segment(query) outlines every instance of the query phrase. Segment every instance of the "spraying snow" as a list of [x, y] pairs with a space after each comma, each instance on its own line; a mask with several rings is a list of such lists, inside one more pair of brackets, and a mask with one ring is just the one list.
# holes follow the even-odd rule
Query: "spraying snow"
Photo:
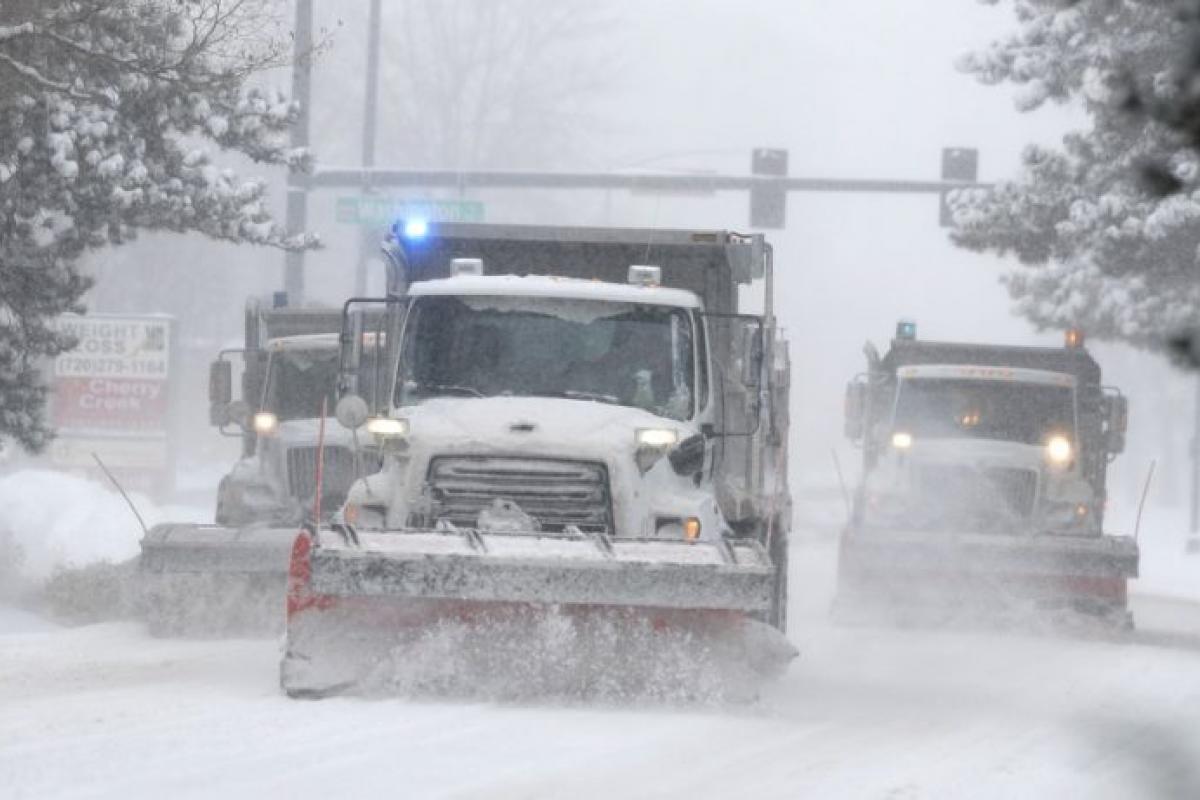
[[334, 699], [313, 703], [289, 702], [277, 689], [278, 646], [273, 640], [187, 641], [150, 639], [134, 624], [108, 624], [40, 632], [0, 626], [0, 795], [15, 797], [123, 796], [321, 797], [389, 793], [430, 798], [674, 797], [1001, 798], [1005, 797], [1192, 798], [1200, 791], [1194, 711], [1200, 701], [1200, 654], [1197, 649], [1017, 636], [831, 628], [822, 620], [832, 592], [834, 549], [829, 543], [799, 542], [792, 564], [794, 638], [806, 654], [752, 706], [682, 708], [636, 702], [599, 705]]
[[[117, 491], [101, 483], [72, 475], [43, 469], [27, 469], [0, 477], [0, 540], [9, 545], [3, 549], [5, 562], [0, 565], [0, 575], [9, 575], [15, 583], [36, 584], [44, 581], [60, 569], [77, 568], [104, 562], [121, 562], [136, 557], [142, 532], [134, 515]], [[167, 520], [203, 520], [207, 513], [200, 509], [156, 505], [144, 496], [133, 492], [130, 497], [149, 526]]]

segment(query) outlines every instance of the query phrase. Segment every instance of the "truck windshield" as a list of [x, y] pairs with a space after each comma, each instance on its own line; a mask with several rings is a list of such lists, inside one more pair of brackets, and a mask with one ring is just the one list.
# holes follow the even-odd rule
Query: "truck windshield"
[[691, 319], [683, 309], [629, 303], [538, 297], [456, 297], [428, 296], [415, 299], [406, 324], [404, 348], [395, 395], [397, 405], [407, 405], [438, 396], [544, 396], [596, 401], [642, 408], [665, 417], [682, 420], [692, 417], [693, 356]]
[[1036, 383], [961, 379], [912, 378], [900, 380], [892, 430], [908, 432], [917, 438], [973, 438], [1041, 444], [1053, 433], [1074, 435], [1074, 400], [1072, 387]]
[[[275, 350], [272, 354], [262, 410], [274, 412], [279, 421], [319, 418], [324, 398], [328, 415], [332, 416], [337, 402], [336, 387], [339, 363], [339, 353], [336, 347], [294, 348]], [[373, 352], [364, 347], [360, 364], [358, 393], [370, 402], [373, 396], [374, 377], [376, 360]]]

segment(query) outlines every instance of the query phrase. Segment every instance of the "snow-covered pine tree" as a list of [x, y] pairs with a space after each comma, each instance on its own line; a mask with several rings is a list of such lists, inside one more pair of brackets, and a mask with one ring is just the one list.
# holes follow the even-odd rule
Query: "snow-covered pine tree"
[[[1078, 100], [1086, 111], [1092, 127], [1065, 136], [1061, 150], [1030, 145], [1023, 154], [1023, 171], [1015, 181], [1000, 184], [993, 192], [960, 192], [952, 199], [956, 224], [952, 240], [968, 249], [1015, 255], [1024, 263], [1003, 278], [1019, 312], [1040, 327], [1059, 328], [1080, 324], [1093, 336], [1127, 341], [1140, 346], [1156, 346], [1167, 336], [1200, 320], [1200, 159], [1183, 134], [1138, 111], [1150, 106], [1166, 107], [1179, 99], [1181, 52], [1189, 29], [1176, 4], [1159, 0], [1012, 0], [1020, 25], [1016, 34], [962, 60], [959, 66], [987, 84], [1019, 84], [1018, 109], [1028, 112], [1050, 101]], [[1174, 192], [1146, 184], [1148, 163], [1164, 164]]]
[[251, 86], [253, 75], [285, 61], [291, 43], [273, 23], [266, 0], [5, 0], [0, 6], [0, 434], [34, 451], [50, 439], [43, 412], [47, 391], [38, 363], [72, 344], [54, 331], [53, 320], [64, 311], [77, 310], [88, 283], [76, 268], [86, 250], [125, 243], [140, 229], [196, 231], [218, 239], [287, 248], [313, 246], [311, 236], [280, 230], [267, 211], [263, 181], [242, 179], [212, 162], [205, 146], [242, 153], [260, 163], [304, 167], [307, 155], [287, 147], [287, 131], [297, 111], [285, 96]]

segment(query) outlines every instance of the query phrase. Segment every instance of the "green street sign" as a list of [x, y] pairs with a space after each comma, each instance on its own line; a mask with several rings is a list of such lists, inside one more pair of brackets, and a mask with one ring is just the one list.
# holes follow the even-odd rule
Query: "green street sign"
[[365, 195], [336, 198], [335, 217], [338, 223], [358, 225], [388, 225], [397, 220], [418, 218], [433, 222], [484, 222], [484, 205], [481, 201], [466, 200], [410, 199]]

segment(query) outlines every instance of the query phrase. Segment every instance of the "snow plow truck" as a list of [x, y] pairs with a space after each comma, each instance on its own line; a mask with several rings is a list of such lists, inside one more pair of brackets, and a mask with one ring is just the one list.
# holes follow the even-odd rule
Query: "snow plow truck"
[[867, 343], [868, 370], [847, 386], [845, 434], [863, 448], [862, 472], [849, 524], [841, 538], [835, 619], [929, 623], [1005, 619], [1021, 625], [1098, 620], [1105, 629], [1133, 624], [1127, 605], [1127, 580], [1137, 575], [1139, 553], [1133, 538], [1104, 534], [1106, 466], [1124, 447], [1128, 409], [1125, 397], [1101, 384], [1101, 368], [1085, 348], [1079, 331], [1067, 331], [1065, 347], [1029, 347], [920, 341], [914, 323], [901, 321], [886, 356]]
[[[143, 537], [139, 562], [140, 607], [154, 634], [279, 630], [288, 562], [297, 527], [321, 506], [326, 517], [341, 505], [353, 480], [378, 468], [378, 453], [371, 447], [354, 447], [354, 434], [322, 419], [322, 407], [332, 419], [339, 367], [341, 310], [337, 308], [264, 308], [254, 299], [246, 304], [245, 347], [223, 351], [209, 369], [210, 421], [224, 435], [242, 438], [242, 455], [219, 484], [214, 524], [168, 523], [156, 526]], [[365, 382], [373, 381], [375, 333], [366, 331]], [[233, 359], [242, 359], [241, 399], [233, 399]], [[319, 451], [323, 476], [321, 504], [314, 502]]]
[[[625, 678], [624, 669], [659, 665], [671, 637], [700, 638], [757, 674], [781, 667], [796, 654], [785, 638], [790, 504], [787, 487], [788, 356], [772, 313], [772, 255], [762, 236], [723, 232], [418, 223], [397, 223], [384, 248], [389, 264], [388, 297], [347, 302], [343, 324], [343, 392], [336, 415], [346, 430], [367, 429], [382, 453], [382, 469], [356, 482], [332, 524], [311, 524], [296, 538], [289, 570], [286, 646], [281, 668], [281, 686], [290, 696], [318, 696], [366, 687], [383, 663], [419, 666], [421, 645], [442, 642], [427, 665], [435, 682], [471, 658], [490, 677], [497, 652], [541, 662], [575, 659], [558, 673], [569, 693]], [[361, 312], [371, 307], [384, 313], [386, 378], [373, 403], [358, 388]], [[739, 314], [738, 288], [760, 280], [766, 285], [763, 314]], [[646, 645], [619, 665], [611, 659], [636, 641]], [[540, 627], [551, 639], [522, 636]], [[525, 683], [547, 679], [522, 672]]]

